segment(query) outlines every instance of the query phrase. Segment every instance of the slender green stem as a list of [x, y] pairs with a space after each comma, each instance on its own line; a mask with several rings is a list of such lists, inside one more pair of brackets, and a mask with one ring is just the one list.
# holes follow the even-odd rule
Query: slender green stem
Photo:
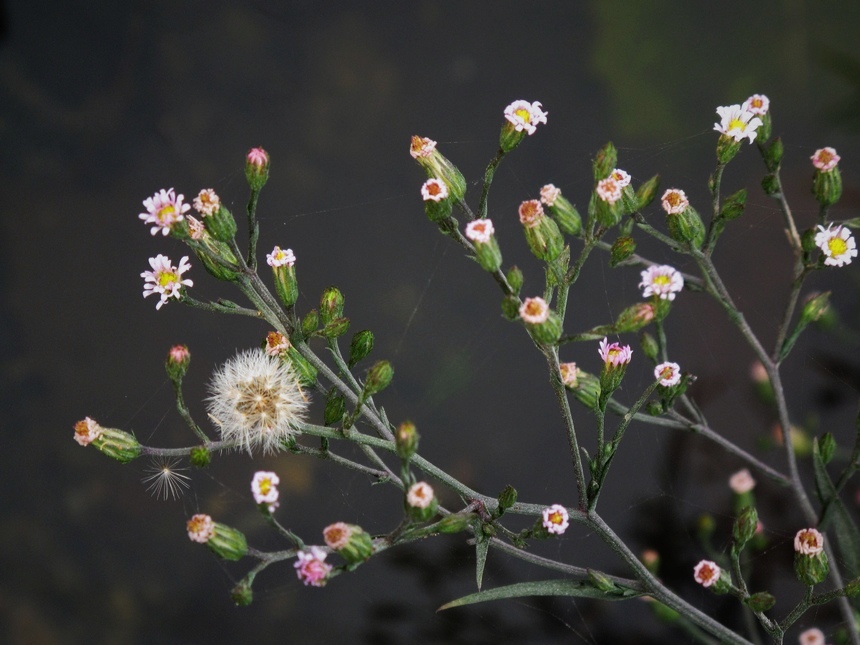
[[483, 187], [478, 210], [479, 218], [487, 218], [487, 205], [488, 195], [494, 176], [495, 172], [505, 155], [505, 152], [500, 148], [493, 159], [490, 162], [485, 172]]
[[179, 380], [172, 380], [176, 399], [177, 410], [181, 417], [195, 434], [205, 445], [210, 443], [210, 439], [193, 419], [185, 403], [182, 388], [182, 382], [180, 378]]
[[256, 210], [260, 191], [252, 188], [247, 206], [249, 238], [248, 243], [248, 248], [247, 265], [252, 270], [256, 270], [257, 265], [256, 250], [257, 244], [259, 237], [259, 223], [256, 218]]

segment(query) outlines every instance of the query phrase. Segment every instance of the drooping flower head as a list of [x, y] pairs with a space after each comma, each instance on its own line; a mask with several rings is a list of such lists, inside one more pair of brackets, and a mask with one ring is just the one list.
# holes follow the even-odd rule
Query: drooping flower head
[[257, 504], [262, 504], [277, 505], [279, 497], [279, 493], [277, 486], [280, 480], [276, 473], [267, 471], [257, 471], [254, 475], [251, 484], [252, 493]]
[[204, 217], [210, 216], [219, 210], [220, 206], [220, 199], [213, 189], [203, 189], [193, 201], [194, 209]]
[[540, 189], [540, 201], [547, 206], [553, 206], [555, 202], [561, 194], [561, 190], [552, 184], [547, 184]]
[[274, 357], [280, 356], [287, 352], [291, 346], [291, 345], [287, 337], [283, 334], [277, 331], [268, 332], [266, 339], [266, 345], [265, 350], [268, 355]]
[[415, 159], [422, 157], [426, 157], [432, 154], [433, 150], [436, 148], [437, 142], [425, 137], [413, 135], [411, 139], [410, 150], [410, 155]]
[[759, 94], [755, 94], [751, 96], [743, 103], [742, 108], [759, 117], [764, 116], [769, 111], [769, 100], [767, 96]]
[[832, 169], [836, 167], [841, 158], [837, 153], [835, 149], [831, 147], [824, 147], [824, 148], [816, 150], [811, 159], [815, 168], [823, 172], [831, 171]]
[[734, 105], [717, 107], [717, 112], [721, 119], [720, 123], [714, 123], [714, 129], [726, 136], [732, 138], [737, 142], [741, 142], [744, 138], [748, 138], [750, 143], [754, 141], [757, 135], [756, 131], [763, 123], [761, 119], [752, 112], [737, 104]]
[[815, 236], [815, 243], [825, 256], [824, 265], [840, 267], [851, 263], [852, 259], [858, 255], [855, 238], [847, 227], [838, 224], [834, 229], [832, 222], [826, 229], [822, 225], [818, 226], [819, 231]]
[[436, 202], [440, 202], [448, 197], [449, 193], [447, 185], [442, 181], [435, 178], [430, 178], [421, 187], [422, 200], [427, 201], [431, 200]]
[[172, 187], [171, 189], [162, 189], [142, 202], [148, 212], [139, 214], [139, 218], [147, 224], [155, 224], [151, 229], [151, 235], [156, 235], [159, 230], [165, 235], [169, 234], [173, 225], [183, 219], [183, 214], [192, 208], [190, 204], [183, 204], [184, 194], [177, 195]]
[[259, 348], [239, 353], [216, 371], [209, 385], [208, 409], [210, 416], [217, 425], [222, 439], [231, 442], [251, 453], [254, 448], [261, 447], [264, 453], [274, 452], [283, 448], [283, 443], [299, 432], [298, 426], [306, 417], [308, 402], [299, 385], [297, 374], [290, 363], [268, 355]]
[[530, 103], [524, 100], [516, 100], [505, 108], [504, 115], [507, 120], [512, 123], [516, 132], [525, 131], [530, 135], [534, 133], [536, 129], [536, 125], [542, 123], [547, 123], [547, 113], [542, 111], [540, 102], [536, 102]]
[[548, 305], [544, 299], [540, 297], [534, 297], [525, 299], [519, 310], [520, 316], [524, 322], [531, 324], [540, 324], [544, 322], [549, 318], [550, 310]]
[[566, 509], [561, 505], [555, 504], [542, 510], [542, 524], [548, 533], [559, 535], [563, 534], [569, 526], [569, 515]]
[[824, 539], [822, 534], [816, 528], [806, 528], [798, 531], [794, 539], [794, 546], [795, 552], [799, 554], [812, 556], [821, 553], [824, 547], [823, 543]]
[[567, 363], [560, 363], [559, 368], [562, 382], [566, 387], [574, 389], [578, 386], [578, 381], [579, 371], [575, 362], [569, 362]]
[[189, 538], [194, 542], [205, 543], [214, 535], [215, 529], [215, 523], [209, 515], [203, 514], [196, 514], [187, 521], [187, 530]]
[[744, 468], [734, 473], [729, 480], [729, 486], [734, 493], [741, 495], [749, 492], [754, 489], [756, 482], [748, 469]]
[[689, 206], [689, 201], [683, 190], [673, 188], [666, 190], [662, 197], [662, 206], [667, 214], [679, 214], [686, 210]]
[[297, 553], [297, 559], [294, 565], [298, 578], [307, 586], [321, 587], [325, 585], [327, 578], [333, 567], [325, 561], [327, 554], [323, 549], [317, 546], [312, 546], [305, 550], [299, 550]]
[[466, 237], [473, 242], [488, 244], [494, 234], [494, 227], [491, 220], [486, 218], [471, 221], [466, 227], [465, 232]]
[[539, 200], [528, 200], [523, 202], [522, 202], [518, 210], [520, 222], [527, 228], [532, 228], [536, 226], [540, 223], [540, 219], [544, 216], [544, 210]]
[[609, 178], [612, 178], [616, 183], [622, 189], [630, 184], [631, 180], [630, 174], [623, 170], [616, 168], [609, 174]]
[[324, 528], [323, 535], [326, 545], [335, 550], [343, 549], [349, 541], [352, 531], [351, 526], [343, 522], [337, 522]]
[[139, 275], [145, 279], [143, 298], [155, 293], [160, 294], [160, 300], [156, 306], [157, 311], [172, 297], [179, 299], [183, 288], [193, 286], [193, 281], [189, 279], [182, 279], [182, 275], [191, 267], [187, 256], [182, 257], [178, 267], [174, 267], [167, 256], [159, 254], [154, 258], [150, 258], [149, 261], [152, 271], [143, 272]]
[[629, 345], [621, 346], [618, 342], [608, 343], [608, 339], [604, 338], [600, 343], [599, 350], [599, 355], [607, 367], [612, 366], [616, 367], [630, 363], [632, 356], [632, 350]]
[[267, 254], [267, 264], [273, 267], [288, 266], [293, 266], [296, 261], [296, 257], [291, 249], [282, 250], [279, 246], [275, 246], [271, 254]]
[[74, 438], [77, 443], [82, 446], [87, 446], [101, 435], [102, 429], [100, 425], [93, 419], [89, 417], [85, 417], [85, 419], [76, 423], [74, 427]]
[[647, 297], [656, 296], [663, 300], [667, 300], [671, 301], [675, 299], [677, 293], [683, 289], [684, 281], [680, 272], [668, 265], [652, 265], [641, 272], [642, 280], [638, 286], [643, 289], [643, 297]]
[[709, 587], [719, 580], [721, 573], [720, 567], [714, 562], [706, 560], [701, 560], [694, 568], [694, 577], [695, 581], [705, 587]]
[[622, 187], [617, 180], [612, 175], [599, 181], [596, 188], [596, 192], [600, 199], [609, 204], [613, 204], [622, 197]]
[[825, 634], [818, 628], [810, 628], [801, 633], [798, 638], [799, 645], [826, 645]]
[[680, 382], [681, 376], [680, 366], [676, 363], [672, 362], [664, 362], [656, 366], [654, 372], [655, 379], [659, 379], [661, 386], [667, 387], [671, 387], [676, 385]]

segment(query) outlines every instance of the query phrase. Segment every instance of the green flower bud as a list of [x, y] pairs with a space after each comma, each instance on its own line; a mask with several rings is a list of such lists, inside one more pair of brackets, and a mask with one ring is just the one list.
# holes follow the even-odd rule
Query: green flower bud
[[823, 582], [827, 577], [829, 570], [827, 554], [823, 550], [813, 555], [806, 555], [796, 552], [795, 554], [794, 565], [796, 576], [802, 583], [810, 586]]
[[806, 302], [802, 308], [798, 324], [805, 326], [812, 322], [818, 321], [827, 311], [829, 307], [829, 298], [832, 293], [828, 291], [811, 296]]
[[752, 506], [745, 506], [736, 519], [733, 526], [733, 536], [737, 550], [742, 549], [747, 542], [755, 535], [757, 529], [758, 517], [756, 509]]
[[202, 218], [206, 231], [216, 240], [223, 243], [228, 243], [234, 238], [237, 230], [237, 226], [234, 218], [227, 208], [222, 205], [220, 205], [217, 211], [210, 215]]
[[490, 219], [478, 219], [469, 223], [466, 227], [465, 235], [473, 244], [475, 251], [475, 258], [480, 265], [486, 270], [490, 272], [495, 272], [501, 267], [502, 259], [500, 248], [494, 234], [494, 228]]
[[[194, 248], [195, 254], [210, 274], [217, 279], [227, 281], [235, 281], [238, 276], [238, 262], [228, 245], [217, 240], [205, 231], [201, 237], [197, 240], [203, 248]], [[236, 270], [226, 267], [224, 263], [236, 267]]]
[[766, 166], [770, 172], [774, 173], [779, 169], [784, 151], [784, 147], [780, 137], [776, 137], [767, 147], [762, 148], [762, 152]]
[[719, 137], [716, 152], [719, 164], [724, 165], [728, 163], [734, 158], [741, 148], [742, 141], [736, 141], [733, 137], [723, 134]]
[[[619, 315], [614, 326], [615, 333], [620, 333], [636, 331], [649, 324], [655, 319], [655, 308], [653, 303], [638, 303], [625, 308]], [[660, 300], [658, 302], [669, 302]]]
[[291, 307], [296, 303], [298, 296], [298, 291], [295, 267], [296, 257], [290, 248], [284, 251], [277, 246], [275, 246], [272, 253], [267, 256], [267, 261], [273, 270], [276, 291], [282, 302], [287, 308]]
[[760, 113], [756, 112], [760, 117], [762, 124], [756, 131], [757, 136], [757, 140], [763, 143], [767, 142], [770, 138], [772, 133], [772, 119], [770, 111], [768, 111], [762, 115]]
[[385, 389], [390, 383], [393, 377], [394, 370], [390, 363], [384, 359], [376, 363], [368, 370], [364, 387], [363, 394], [367, 396], [371, 396]]
[[247, 154], [245, 161], [245, 175], [249, 185], [253, 191], [259, 192], [267, 181], [270, 167], [270, 158], [267, 152], [263, 149], [259, 147], [251, 149]]
[[205, 446], [198, 446], [191, 449], [190, 456], [190, 461], [192, 465], [198, 468], [202, 468], [208, 466], [211, 461], [211, 453]]
[[290, 347], [284, 360], [288, 360], [297, 373], [299, 384], [305, 388], [311, 388], [316, 386], [318, 370], [293, 347]]
[[512, 485], [507, 485], [498, 495], [499, 509], [501, 513], [511, 508], [516, 503], [518, 495], [516, 490]]
[[470, 513], [453, 513], [440, 520], [435, 526], [435, 530], [444, 534], [452, 534], [464, 531], [471, 525], [475, 518], [475, 515]]
[[601, 390], [600, 381], [596, 376], [579, 370], [577, 377], [577, 386], [573, 391], [576, 398], [589, 409], [595, 409]]
[[229, 526], [215, 522], [213, 535], [206, 541], [206, 545], [218, 556], [226, 560], [237, 561], [246, 555], [248, 550], [246, 539], [243, 533]]
[[329, 392], [326, 401], [324, 411], [324, 426], [338, 425], [343, 419], [345, 408], [345, 404], [344, 397], [338, 393], [333, 387]]
[[683, 212], [675, 214], [666, 214], [666, 221], [671, 237], [677, 241], [690, 244], [696, 248], [700, 248], [705, 236], [705, 227], [699, 214], [692, 206], [688, 206]]
[[640, 345], [641, 348], [646, 357], [655, 362], [659, 352], [659, 346], [655, 338], [650, 334], [646, 332], [642, 332], [639, 337]]
[[133, 435], [122, 430], [106, 428], [101, 428], [100, 434], [92, 443], [94, 447], [104, 454], [122, 463], [127, 463], [133, 460], [139, 456], [141, 451], [141, 447], [139, 443]]
[[362, 330], [353, 335], [350, 345], [350, 354], [348, 364], [350, 368], [367, 356], [372, 350], [374, 343], [374, 334], [369, 330]]
[[834, 456], [837, 445], [834, 437], [831, 432], [826, 432], [818, 441], [818, 446], [819, 454], [823, 463], [826, 464], [830, 462]]
[[399, 457], [403, 460], [408, 460], [416, 453], [420, 436], [414, 424], [408, 421], [400, 424], [395, 433], [395, 441], [396, 451]]
[[331, 286], [326, 288], [321, 296], [319, 309], [320, 315], [323, 325], [327, 325], [334, 320], [343, 316], [344, 304], [344, 298], [338, 287]]
[[620, 223], [623, 216], [620, 201], [610, 203], [600, 198], [598, 194], [595, 192], [591, 194], [589, 209], [598, 223], [606, 230]]
[[244, 580], [235, 586], [231, 592], [231, 598], [237, 606], [247, 606], [251, 604], [253, 600], [253, 592], [250, 583]]
[[562, 324], [560, 319], [555, 313], [551, 311], [546, 301], [539, 297], [525, 299], [519, 309], [519, 314], [531, 336], [541, 344], [552, 344], [558, 341], [562, 330]]
[[544, 261], [549, 262], [558, 258], [564, 247], [564, 240], [557, 224], [550, 218], [545, 215], [542, 206], [538, 200], [527, 200], [520, 205], [519, 210], [520, 220], [524, 227], [525, 236], [530, 249], [535, 256]]
[[741, 189], [725, 199], [720, 211], [720, 218], [727, 220], [733, 220], [741, 216], [743, 213], [747, 196], [747, 189]]
[[459, 169], [439, 152], [436, 148], [436, 142], [424, 137], [413, 136], [411, 141], [410, 154], [424, 169], [428, 178], [438, 178], [445, 184], [451, 197], [455, 201], [463, 201], [467, 186], [466, 181]]
[[190, 362], [190, 353], [186, 345], [177, 345], [170, 348], [165, 364], [165, 368], [170, 379], [175, 383], [180, 382], [186, 373]]
[[623, 236], [616, 239], [611, 248], [610, 255], [610, 267], [615, 267], [619, 264], [633, 255], [636, 249], [636, 245], [635, 240], [631, 237]]
[[519, 316], [520, 302], [516, 296], [511, 295], [503, 298], [501, 307], [504, 318], [510, 321], [518, 320]]
[[360, 526], [338, 522], [328, 526], [322, 531], [326, 545], [334, 550], [350, 564], [355, 564], [366, 561], [374, 552], [372, 538]]
[[615, 584], [603, 573], [592, 569], [587, 569], [587, 573], [590, 584], [600, 591], [607, 592], [611, 592], [616, 590]]
[[563, 196], [560, 190], [551, 184], [541, 188], [541, 201], [546, 205], [546, 209], [550, 216], [558, 225], [561, 231], [568, 235], [579, 236], [582, 231], [582, 220], [580, 215], [572, 203]]
[[816, 170], [813, 179], [813, 184], [812, 191], [817, 201], [823, 206], [829, 206], [838, 202], [842, 193], [842, 185], [841, 174], [838, 166], [834, 166], [831, 170], [826, 171]]
[[654, 199], [659, 188], [660, 179], [660, 175], [656, 175], [642, 184], [636, 192], [637, 206], [637, 210], [642, 210], [650, 204]]
[[517, 267], [513, 266], [508, 271], [506, 278], [514, 294], [518, 294], [522, 287], [524, 280], [522, 271]]
[[761, 613], [770, 610], [775, 605], [776, 601], [773, 595], [767, 592], [758, 592], [744, 600], [745, 604], [756, 613]]
[[765, 193], [770, 196], [778, 196], [780, 192], [779, 180], [775, 174], [767, 174], [762, 180], [761, 185]]
[[608, 142], [597, 154], [593, 162], [594, 181], [597, 182], [607, 177], [617, 167], [617, 151], [612, 142]]
[[332, 321], [325, 325], [321, 332], [321, 335], [326, 338], [337, 338], [343, 335], [348, 331], [350, 324], [350, 320], [344, 317], [340, 317], [332, 320]]
[[303, 336], [308, 337], [315, 333], [317, 331], [319, 324], [319, 315], [317, 309], [312, 309], [304, 317], [301, 324], [302, 332]]

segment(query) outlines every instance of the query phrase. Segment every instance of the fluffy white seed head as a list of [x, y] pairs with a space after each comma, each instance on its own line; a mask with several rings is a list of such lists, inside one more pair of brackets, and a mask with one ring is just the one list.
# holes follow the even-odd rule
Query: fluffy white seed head
[[239, 353], [215, 372], [209, 386], [210, 394], [208, 401], [209, 414], [218, 427], [222, 440], [236, 442], [237, 447], [246, 449], [250, 454], [253, 449], [261, 446], [264, 453], [275, 452], [283, 448], [283, 442], [299, 432], [297, 424], [304, 421], [307, 412], [308, 402], [299, 384], [297, 375], [289, 363], [275, 357], [271, 357], [258, 348]]

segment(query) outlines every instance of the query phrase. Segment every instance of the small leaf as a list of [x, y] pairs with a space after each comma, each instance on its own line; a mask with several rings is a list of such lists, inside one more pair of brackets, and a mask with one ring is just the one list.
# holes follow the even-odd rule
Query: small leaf
[[476, 580], [478, 589], [480, 590], [482, 586], [482, 581], [487, 557], [490, 543], [489, 539], [478, 540], [476, 544]]
[[467, 595], [447, 603], [440, 607], [438, 611], [471, 604], [495, 600], [526, 597], [543, 596], [562, 596], [579, 597], [609, 600], [624, 600], [645, 595], [642, 591], [616, 584], [611, 591], [601, 591], [587, 581], [561, 579], [531, 582], [518, 583]]
[[844, 561], [844, 572], [847, 577], [853, 578], [860, 574], [860, 534], [838, 494], [825, 466], [817, 438], [813, 444], [813, 462], [815, 477], [816, 491], [824, 510], [819, 528], [825, 531], [832, 522], [837, 545]]

